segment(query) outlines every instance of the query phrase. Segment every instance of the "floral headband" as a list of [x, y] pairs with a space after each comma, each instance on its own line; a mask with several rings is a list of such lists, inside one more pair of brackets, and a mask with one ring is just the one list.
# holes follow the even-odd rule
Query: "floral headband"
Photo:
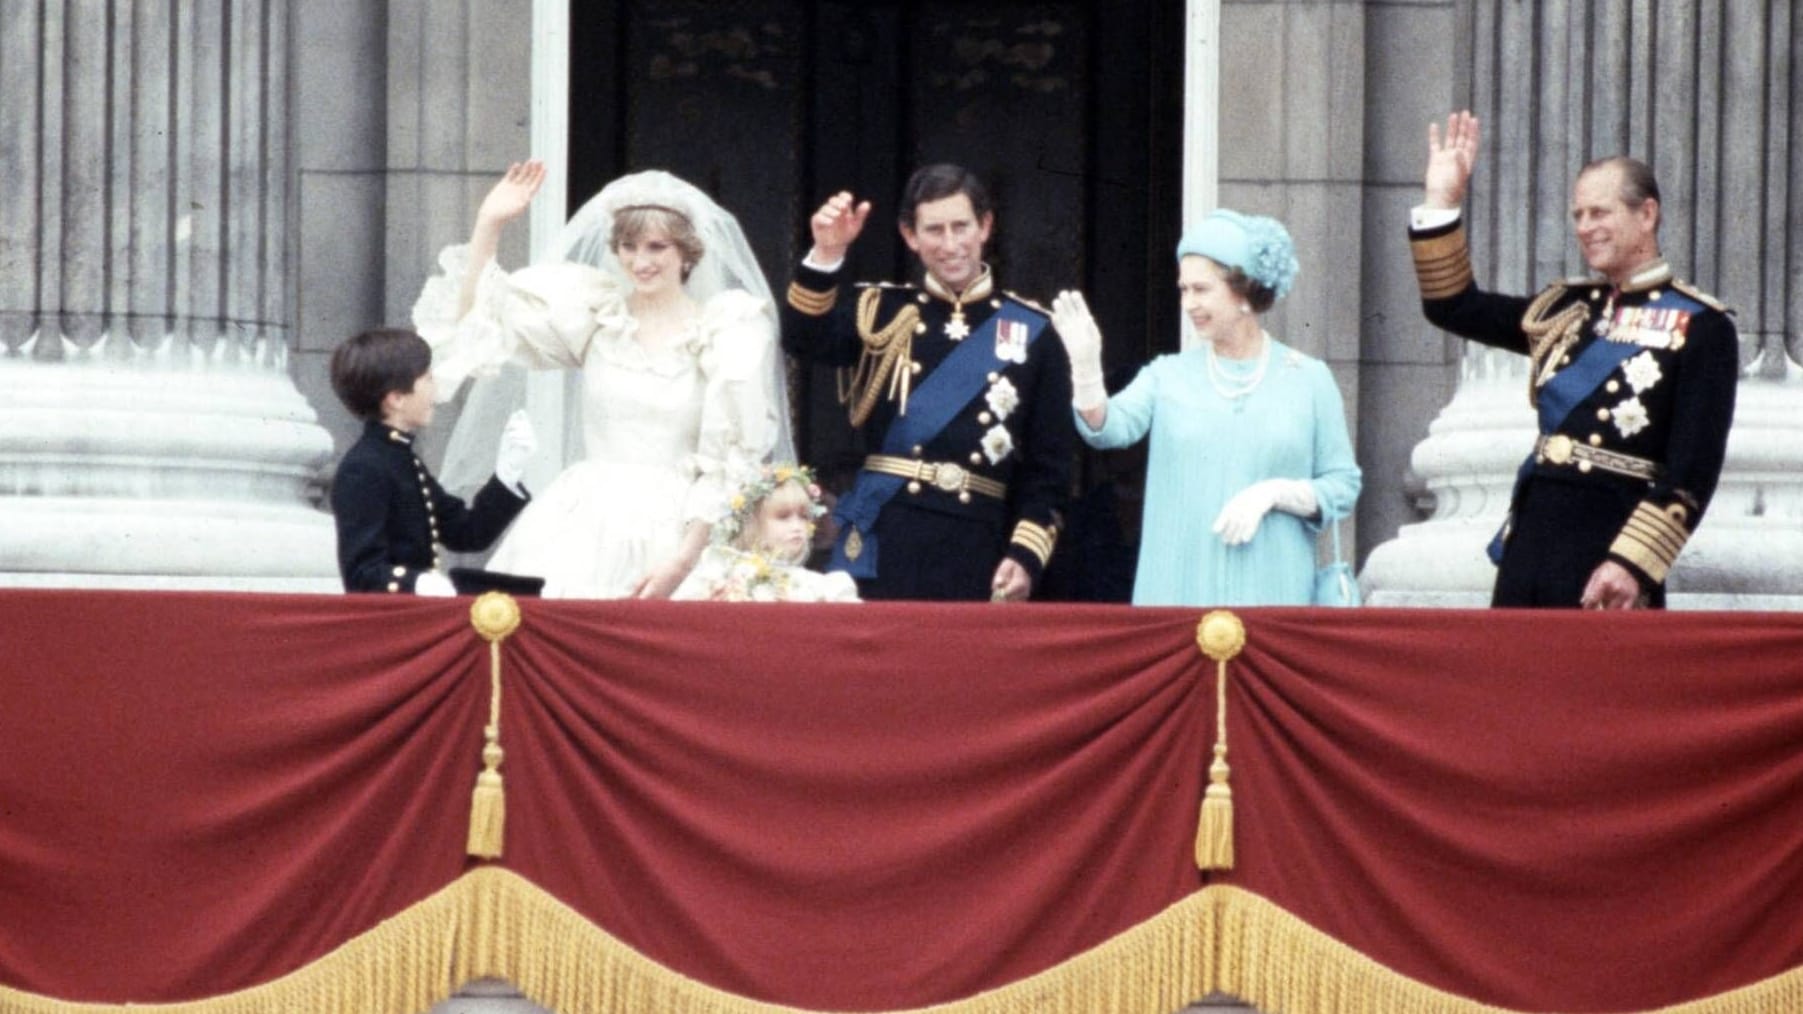
[[806, 492], [810, 502], [808, 509], [810, 520], [824, 515], [826, 508], [820, 503], [821, 491], [812, 469], [802, 465], [763, 465], [759, 473], [739, 488], [729, 499], [727, 511], [714, 525], [710, 541], [717, 545], [732, 546], [751, 523], [760, 504], [777, 489], [791, 482], [799, 484]]

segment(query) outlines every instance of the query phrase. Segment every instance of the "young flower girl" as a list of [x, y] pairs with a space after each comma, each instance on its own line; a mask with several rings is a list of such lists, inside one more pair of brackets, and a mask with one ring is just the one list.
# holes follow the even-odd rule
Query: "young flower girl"
[[673, 594], [674, 599], [724, 601], [859, 602], [854, 581], [844, 573], [821, 574], [803, 567], [812, 545], [816, 519], [826, 511], [819, 501], [820, 491], [811, 470], [799, 465], [767, 465], [730, 498], [727, 514], [713, 525], [710, 544], [698, 563]]

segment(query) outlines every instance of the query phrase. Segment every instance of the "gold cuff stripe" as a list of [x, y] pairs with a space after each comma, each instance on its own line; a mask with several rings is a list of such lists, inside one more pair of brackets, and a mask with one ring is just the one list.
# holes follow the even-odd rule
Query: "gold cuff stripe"
[[1689, 531], [1683, 524], [1644, 500], [1637, 507], [1610, 547], [1610, 552], [1634, 564], [1656, 582], [1663, 582], [1689, 537]]
[[1056, 530], [1024, 519], [1017, 523], [1011, 537], [1012, 544], [1021, 546], [1033, 554], [1043, 566], [1047, 564], [1055, 548], [1057, 536]]
[[1668, 565], [1675, 560], [1685, 541], [1681, 535], [1675, 535], [1667, 530], [1656, 527], [1637, 517], [1631, 517], [1622, 530], [1619, 536], [1634, 540], [1665, 559]]
[[838, 292], [836, 288], [823, 293], [805, 288], [798, 282], [792, 282], [787, 293], [787, 301], [792, 308], [806, 315], [813, 316], [822, 316], [831, 310], [836, 303]]
[[1464, 228], [1462, 224], [1446, 235], [1411, 240], [1411, 248], [1421, 294], [1424, 299], [1440, 299], [1455, 295], [1471, 284], [1473, 280]]

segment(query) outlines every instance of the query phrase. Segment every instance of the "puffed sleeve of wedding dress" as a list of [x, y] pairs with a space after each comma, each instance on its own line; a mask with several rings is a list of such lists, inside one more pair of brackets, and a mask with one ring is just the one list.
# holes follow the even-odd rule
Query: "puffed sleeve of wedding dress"
[[703, 308], [700, 365], [705, 382], [697, 449], [692, 464], [695, 478], [684, 501], [683, 519], [712, 522], [723, 513], [729, 492], [767, 460], [777, 439], [779, 406], [771, 383], [776, 373], [771, 361], [777, 354], [775, 315], [768, 303], [741, 290], [729, 290], [713, 296]]
[[439, 256], [439, 272], [427, 281], [413, 309], [414, 326], [433, 348], [433, 365], [440, 400], [450, 400], [466, 377], [492, 377], [503, 364], [513, 362], [535, 369], [579, 368], [596, 334], [624, 329], [629, 319], [622, 285], [609, 274], [588, 265], [560, 262], [530, 266], [508, 274], [491, 261], [483, 267], [469, 312], [459, 319], [456, 314], [469, 253], [467, 244], [447, 247]]

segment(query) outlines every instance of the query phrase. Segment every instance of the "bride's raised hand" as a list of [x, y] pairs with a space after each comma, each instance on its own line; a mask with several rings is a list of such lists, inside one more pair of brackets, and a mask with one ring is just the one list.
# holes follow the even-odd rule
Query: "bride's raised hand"
[[486, 195], [477, 213], [478, 222], [502, 225], [512, 221], [524, 212], [542, 185], [546, 172], [544, 164], [536, 159], [511, 164], [503, 176]]

